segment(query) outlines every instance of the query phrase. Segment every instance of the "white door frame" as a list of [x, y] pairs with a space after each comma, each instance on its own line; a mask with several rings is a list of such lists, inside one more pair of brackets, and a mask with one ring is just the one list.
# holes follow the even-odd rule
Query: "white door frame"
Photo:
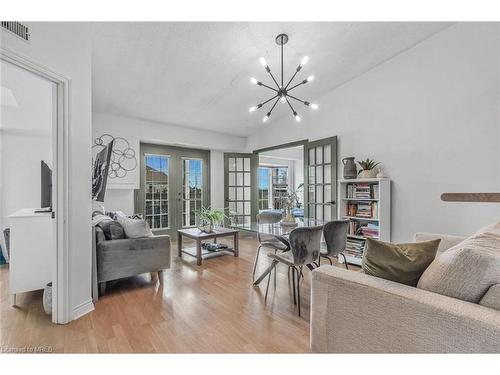
[[53, 203], [56, 220], [55, 228], [56, 248], [53, 254], [53, 292], [52, 319], [54, 323], [64, 324], [70, 322], [69, 305], [69, 279], [68, 275], [69, 263], [69, 253], [68, 249], [69, 239], [68, 191], [69, 161], [68, 153], [69, 103], [70, 79], [46, 67], [0, 46], [0, 59], [8, 62], [42, 77], [56, 84], [57, 97], [56, 104], [56, 118], [52, 133], [54, 156], [53, 162], [54, 166], [53, 177], [55, 188], [53, 192], [55, 199]]

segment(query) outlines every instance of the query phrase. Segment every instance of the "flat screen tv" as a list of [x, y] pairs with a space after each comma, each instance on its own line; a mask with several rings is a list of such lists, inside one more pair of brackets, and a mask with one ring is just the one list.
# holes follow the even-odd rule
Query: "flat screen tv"
[[41, 208], [43, 209], [52, 210], [52, 171], [46, 163], [42, 159], [41, 164]]
[[114, 140], [107, 145], [102, 148], [97, 154], [94, 161], [92, 179], [92, 197], [94, 201], [104, 202], [104, 198], [105, 194], [108, 175], [109, 167], [110, 167], [112, 150], [114, 144]]

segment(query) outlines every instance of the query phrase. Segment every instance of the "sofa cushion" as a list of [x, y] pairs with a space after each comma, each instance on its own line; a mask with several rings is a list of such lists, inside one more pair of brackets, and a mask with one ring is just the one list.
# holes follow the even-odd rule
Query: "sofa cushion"
[[486, 293], [481, 299], [479, 302], [480, 305], [498, 310], [500, 310], [500, 284], [495, 284], [490, 287]]
[[366, 274], [412, 286], [416, 286], [419, 279], [422, 274], [435, 257], [441, 239], [415, 243], [392, 244], [367, 238], [367, 243], [362, 262], [362, 269]]
[[423, 274], [416, 287], [469, 302], [478, 303], [492, 285], [500, 284], [500, 222], [482, 229], [465, 240], [444, 252], [435, 259]]

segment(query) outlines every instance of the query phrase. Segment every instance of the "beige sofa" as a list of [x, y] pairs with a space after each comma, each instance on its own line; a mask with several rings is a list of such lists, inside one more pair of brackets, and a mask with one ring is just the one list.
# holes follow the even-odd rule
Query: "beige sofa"
[[[500, 311], [490, 308], [357, 272], [348, 271], [337, 267], [323, 266], [313, 272], [312, 281], [311, 314], [311, 325], [310, 338], [312, 351], [320, 353], [500, 353]], [[416, 241], [423, 241], [436, 238], [442, 239], [438, 253], [447, 249], [461, 241], [462, 237], [430, 234], [416, 234]]]

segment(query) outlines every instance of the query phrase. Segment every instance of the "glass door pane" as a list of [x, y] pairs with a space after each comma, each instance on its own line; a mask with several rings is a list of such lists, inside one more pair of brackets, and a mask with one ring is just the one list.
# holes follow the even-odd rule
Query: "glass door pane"
[[[225, 154], [225, 199], [228, 209], [228, 216], [232, 224], [239, 225], [249, 225], [255, 213], [253, 207], [259, 205], [264, 205], [268, 204], [267, 197], [268, 191], [268, 187], [259, 183], [259, 195], [254, 198], [253, 193], [254, 184], [253, 181], [253, 174], [256, 170], [255, 165], [255, 155], [251, 154]], [[261, 171], [261, 173], [266, 173], [266, 171]]]
[[169, 226], [168, 204], [169, 206], [169, 171], [170, 157], [166, 155], [145, 154], [144, 158], [145, 168], [145, 192], [144, 197], [145, 219], [152, 229], [167, 229]]
[[191, 227], [196, 225], [196, 212], [201, 209], [203, 200], [203, 182], [202, 159], [182, 159], [182, 166], [183, 183], [182, 190], [182, 227]]

